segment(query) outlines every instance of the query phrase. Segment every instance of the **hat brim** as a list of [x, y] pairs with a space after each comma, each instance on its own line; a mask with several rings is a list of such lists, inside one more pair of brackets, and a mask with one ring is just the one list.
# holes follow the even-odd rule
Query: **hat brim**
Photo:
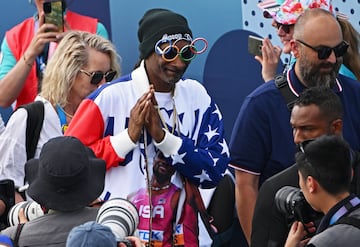
[[274, 18], [276, 16], [276, 12], [273, 12], [269, 10], [264, 10], [263, 13], [263, 17], [269, 19], [270, 18]]
[[25, 166], [26, 177], [29, 183], [29, 187], [27, 191], [28, 195], [34, 200], [47, 209], [51, 209], [61, 211], [74, 211], [82, 208], [88, 205], [96, 199], [102, 192], [104, 188], [104, 181], [106, 169], [105, 161], [97, 158], [90, 158], [86, 176], [84, 178], [79, 184], [72, 189], [67, 191], [56, 191], [51, 184], [49, 184], [38, 176], [39, 172], [39, 159], [32, 159], [27, 162]]
[[277, 11], [279, 11], [281, 5], [275, 2], [272, 1], [268, 3], [266, 2], [262, 2], [258, 4], [258, 7], [263, 10], [263, 17], [266, 18], [274, 18], [276, 15]]

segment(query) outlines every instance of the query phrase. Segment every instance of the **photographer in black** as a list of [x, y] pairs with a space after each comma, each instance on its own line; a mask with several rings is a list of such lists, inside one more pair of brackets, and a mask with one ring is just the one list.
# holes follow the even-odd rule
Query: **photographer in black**
[[[333, 135], [342, 136], [343, 124], [343, 109], [342, 104], [339, 98], [330, 88], [322, 87], [314, 87], [306, 90], [301, 93], [295, 103], [291, 113], [290, 123], [293, 129], [294, 143], [299, 144], [307, 140], [313, 139], [323, 135]], [[251, 243], [253, 247], [283, 247], [287, 237], [292, 221], [277, 209], [275, 202], [275, 195], [279, 189], [285, 186], [289, 186], [298, 187], [298, 178], [297, 167], [294, 165], [290, 167], [266, 180], [260, 188], [253, 217]], [[358, 179], [354, 179], [352, 192], [358, 191], [357, 187]]]
[[307, 233], [302, 223], [298, 221], [294, 222], [291, 228], [285, 247], [308, 246], [315, 247], [328, 246], [337, 246], [348, 247], [358, 246], [360, 242], [360, 199], [356, 196], [350, 193], [350, 186], [353, 174], [352, 163], [352, 152], [349, 146], [341, 137], [333, 136], [322, 136], [312, 141], [300, 145], [300, 151], [296, 155], [296, 164], [298, 169], [299, 179], [299, 185], [307, 202], [317, 211], [324, 213], [324, 216], [316, 230], [316, 235], [310, 239], [303, 240]]
[[7, 215], [10, 209], [15, 203], [15, 190], [14, 183], [12, 180], [8, 179], [2, 179], [4, 180], [0, 180], [0, 230], [4, 229], [9, 226], [7, 220]]

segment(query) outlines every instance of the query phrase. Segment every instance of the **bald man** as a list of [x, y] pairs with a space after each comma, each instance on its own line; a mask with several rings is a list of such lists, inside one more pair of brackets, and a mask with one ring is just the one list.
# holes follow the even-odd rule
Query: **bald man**
[[[283, 170], [294, 163], [294, 156], [296, 148], [293, 139], [292, 128], [289, 123], [290, 111], [287, 106], [287, 102], [280, 91], [276, 86], [274, 81], [270, 81], [254, 90], [244, 101], [233, 130], [232, 137], [230, 142], [231, 162], [230, 166], [235, 168], [236, 182], [236, 200], [238, 216], [248, 242], [250, 242], [253, 214], [259, 188], [266, 179]], [[343, 40], [342, 31], [337, 21], [331, 13], [321, 9], [309, 9], [295, 23], [293, 39], [291, 43], [292, 52], [296, 59], [296, 63], [288, 71], [286, 75], [287, 82], [284, 86], [288, 87], [295, 98], [306, 88], [322, 86], [330, 87], [340, 98], [344, 108], [344, 124], [343, 131], [344, 137], [354, 150], [360, 150], [360, 129], [356, 126], [360, 125], [360, 117], [358, 113], [360, 102], [360, 83], [338, 74], [338, 70], [343, 60], [342, 56], [347, 52], [347, 45]]]

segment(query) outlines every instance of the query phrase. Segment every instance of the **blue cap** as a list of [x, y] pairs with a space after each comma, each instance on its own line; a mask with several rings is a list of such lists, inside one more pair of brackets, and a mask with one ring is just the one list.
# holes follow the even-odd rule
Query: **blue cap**
[[95, 222], [96, 221], [91, 221], [86, 223], [79, 226], [73, 228], [70, 232], [67, 239], [66, 247], [100, 247], [104, 246], [109, 247], [116, 247], [117, 245], [116, 239], [110, 228]]
[[0, 235], [0, 245], [3, 246], [13, 247], [14, 245], [12, 241], [8, 236], [4, 235]]

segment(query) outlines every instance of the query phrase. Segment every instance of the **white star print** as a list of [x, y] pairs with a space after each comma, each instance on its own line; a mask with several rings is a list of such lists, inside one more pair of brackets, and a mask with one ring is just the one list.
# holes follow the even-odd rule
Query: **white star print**
[[222, 118], [222, 116], [220, 111], [218, 107], [216, 105], [216, 110], [213, 111], [212, 114], [217, 114], [220, 121]]
[[221, 154], [226, 153], [227, 155], [231, 155], [229, 154], [229, 150], [226, 142], [224, 138], [223, 140], [224, 141], [219, 144], [223, 147], [221, 148], [223, 148]]
[[211, 139], [211, 138], [217, 135], [219, 135], [219, 133], [217, 133], [217, 128], [213, 130], [211, 129], [211, 125], [209, 125], [208, 128], [208, 132], [203, 133], [207, 136], [209, 142]]
[[182, 158], [186, 155], [186, 151], [185, 153], [176, 155], [171, 155], [172, 161], [173, 159], [172, 165], [176, 164], [177, 163], [185, 164], [185, 163]]
[[212, 153], [208, 152], [209, 156], [210, 156], [214, 163], [213, 166], [215, 167], [217, 162], [219, 159], [220, 158], [215, 158], [210, 154]]
[[205, 180], [212, 181], [208, 175], [205, 170], [202, 170], [202, 173], [198, 175], [194, 176], [195, 177], [200, 179], [200, 183], [201, 183]]

